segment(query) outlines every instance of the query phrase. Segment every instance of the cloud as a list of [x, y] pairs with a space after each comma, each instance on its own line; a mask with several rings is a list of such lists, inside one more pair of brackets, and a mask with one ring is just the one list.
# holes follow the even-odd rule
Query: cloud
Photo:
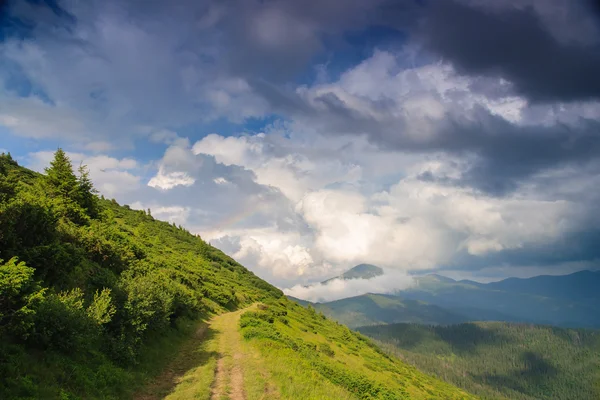
[[349, 297], [357, 296], [368, 293], [391, 293], [408, 288], [414, 284], [413, 278], [402, 271], [386, 270], [383, 275], [368, 279], [354, 279], [350, 280], [336, 279], [330, 280], [326, 284], [318, 283], [309, 286], [297, 285], [283, 290], [286, 295], [313, 302], [327, 302]]
[[288, 198], [294, 202], [299, 201], [307, 191], [314, 190], [339, 181], [350, 182], [358, 180], [362, 175], [361, 167], [350, 161], [334, 157], [325, 149], [317, 150], [317, 146], [323, 146], [323, 144], [312, 142], [312, 149], [300, 144], [293, 144], [282, 137], [290, 131], [285, 129], [281, 131], [275, 129], [268, 136], [263, 133], [254, 136], [224, 137], [214, 134], [208, 135], [194, 144], [193, 151], [197, 154], [205, 154], [214, 156], [217, 161], [226, 165], [238, 165], [250, 170], [255, 174], [257, 183], [276, 187]]
[[87, 129], [84, 122], [78, 115], [68, 108], [57, 108], [38, 99], [30, 99], [16, 98], [4, 99], [0, 98], [0, 124], [8, 128], [13, 132], [21, 136], [37, 139], [42, 139], [59, 136], [68, 140], [72, 140], [77, 142], [82, 141], [82, 134], [86, 133]]
[[135, 139], [146, 135], [150, 126], [153, 140], [157, 140], [157, 133], [194, 123], [209, 121], [224, 117], [237, 121], [266, 114], [264, 102], [256, 95], [243, 77], [225, 73], [215, 46], [212, 40], [217, 33], [200, 27], [196, 20], [208, 7], [206, 3], [188, 2], [189, 10], [177, 7], [159, 8], [159, 2], [107, 2], [60, 2], [63, 12], [54, 12], [45, 6], [24, 2], [10, 8], [10, 18], [23, 22], [14, 26], [28, 28], [23, 32], [9, 30], [0, 45], [0, 62], [8, 67], [0, 75], [0, 85], [6, 89], [0, 99], [3, 111], [0, 120], [17, 134], [32, 137], [55, 137], [85, 141], [100, 137], [131, 146]]
[[[600, 99], [600, 78], [597, 73], [600, 68], [600, 41], [592, 39], [600, 34], [600, 25], [582, 2], [537, 2], [537, 7], [494, 7], [489, 3], [484, 2], [485, 6], [470, 6], [457, 1], [435, 2], [422, 27], [420, 38], [427, 48], [451, 62], [459, 72], [473, 76], [480, 75], [502, 77], [511, 83], [515, 92], [535, 102], [546, 102]], [[544, 19], [556, 26], [556, 13], [570, 17], [570, 30], [550, 28], [546, 25]], [[578, 36], [568, 34], [579, 29]], [[578, 26], [589, 28], [582, 32]], [[555, 10], [552, 15], [546, 9]]]
[[[520, 181], [542, 170], [556, 166], [595, 160], [600, 152], [600, 136], [596, 135], [600, 124], [600, 103], [594, 102], [555, 106], [529, 105], [528, 101], [501, 88], [507, 83], [499, 79], [483, 81], [458, 75], [450, 65], [432, 64], [414, 68], [401, 68], [396, 57], [388, 52], [376, 51], [373, 56], [347, 71], [335, 82], [299, 88], [297, 94], [310, 111], [297, 110], [297, 118], [301, 123], [326, 133], [364, 135], [380, 147], [420, 153], [443, 152], [472, 159], [472, 170], [464, 176], [465, 183], [491, 193], [504, 194], [515, 189]], [[485, 92], [473, 89], [485, 87]]]
[[295, 2], [286, 0], [265, 3], [260, 1], [183, 1], [174, 6], [156, 0], [123, 2], [110, 0], [106, 1], [41, 3], [19, 2], [7, 8], [6, 20], [10, 27], [0, 43], [0, 84], [4, 89], [0, 102], [5, 115], [0, 120], [17, 134], [32, 137], [52, 137], [75, 139], [81, 141], [102, 137], [104, 142], [118, 142], [117, 147], [128, 145], [152, 131], [152, 140], [172, 140], [170, 136], [159, 139], [156, 132], [172, 131], [182, 127], [225, 119], [239, 124], [249, 118], [261, 118], [272, 113], [269, 103], [257, 89], [262, 82], [281, 82], [294, 77], [319, 53], [326, 53], [326, 43], [341, 45], [346, 30], [362, 29], [379, 14], [379, 1], [354, 0], [343, 3], [336, 0]]

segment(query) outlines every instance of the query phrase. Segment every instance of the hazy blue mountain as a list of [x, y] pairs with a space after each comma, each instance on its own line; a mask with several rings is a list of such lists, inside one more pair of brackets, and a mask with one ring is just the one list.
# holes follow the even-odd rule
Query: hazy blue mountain
[[576, 327], [600, 327], [600, 314], [596, 311], [600, 304], [598, 292], [600, 288], [599, 273], [589, 271], [583, 271], [574, 274], [562, 276], [542, 276], [526, 279], [511, 278], [498, 282], [485, 284], [469, 281], [458, 281], [438, 275], [429, 275], [416, 278], [416, 285], [398, 293], [401, 298], [422, 301], [442, 307], [473, 320], [488, 320], [521, 321]]
[[347, 271], [340, 275], [326, 280], [320, 283], [324, 284], [332, 280], [337, 279], [349, 280], [352, 279], [369, 279], [373, 278], [377, 276], [383, 275], [383, 269], [374, 265], [368, 264], [359, 264]]
[[516, 293], [525, 293], [547, 297], [551, 297], [564, 299], [581, 302], [596, 302], [600, 301], [600, 272], [595, 272], [585, 270], [568, 275], [558, 276], [538, 276], [526, 279], [516, 278], [510, 278], [497, 282], [493, 282], [486, 285], [487, 288], [501, 290]]

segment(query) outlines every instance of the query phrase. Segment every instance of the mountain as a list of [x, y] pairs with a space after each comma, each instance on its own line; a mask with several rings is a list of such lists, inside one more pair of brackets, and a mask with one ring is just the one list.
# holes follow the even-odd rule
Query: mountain
[[397, 296], [381, 294], [367, 294], [329, 302], [311, 304], [314, 308], [329, 317], [352, 328], [360, 326], [399, 322], [410, 322], [428, 324], [448, 324], [468, 321], [466, 317], [437, 306], [418, 301], [403, 299]]
[[600, 331], [580, 329], [566, 329], [539, 325], [493, 322], [476, 322], [445, 326], [426, 326], [410, 324], [397, 324], [359, 328], [360, 332], [375, 339], [387, 351], [424, 371], [486, 399], [533, 400], [537, 399], [590, 400], [600, 399]]
[[403, 298], [423, 301], [465, 316], [471, 320], [489, 320], [518, 321], [576, 327], [600, 327], [600, 314], [596, 311], [600, 303], [596, 288], [600, 286], [598, 279], [599, 273], [584, 271], [578, 273], [562, 276], [543, 276], [526, 279], [511, 278], [503, 281], [485, 284], [468, 281], [458, 281], [438, 275], [428, 275], [415, 278], [416, 284], [398, 293]]
[[[562, 276], [542, 276], [526, 279], [509, 278], [503, 281], [486, 284], [467, 280], [457, 281], [435, 273], [415, 278], [415, 285], [391, 295], [377, 294], [367, 294], [324, 303], [311, 303], [293, 298], [302, 305], [311, 305], [328, 316], [351, 327], [398, 322], [410, 322], [428, 324], [449, 324], [470, 321], [499, 321], [528, 322], [569, 327], [600, 327], [600, 315], [596, 310], [600, 305], [599, 293], [600, 283], [600, 272], [582, 271], [573, 274]], [[348, 276], [370, 276], [369, 271], [378, 271], [360, 265], [347, 272]]]
[[400, 360], [389, 357], [370, 340], [333, 321], [313, 309], [304, 308], [286, 299], [282, 292], [200, 238], [181, 227], [154, 219], [150, 210], [137, 210], [97, 196], [84, 167], [77, 177], [66, 154], [59, 149], [44, 176], [21, 167], [8, 155], [0, 155], [0, 363], [0, 399], [19, 399], [236, 398], [341, 399], [468, 399], [473, 397], [458, 388], [423, 373]]
[[526, 279], [516, 278], [510, 278], [497, 282], [493, 282], [484, 286], [491, 289], [514, 293], [525, 293], [539, 296], [563, 299], [569, 301], [575, 301], [581, 303], [600, 303], [600, 272], [589, 271], [585, 270], [567, 275], [557, 276], [538, 276]]
[[335, 279], [349, 280], [354, 279], [370, 279], [384, 274], [383, 269], [374, 265], [368, 264], [359, 264], [351, 269], [336, 277], [331, 278], [326, 280], [320, 283], [324, 284]]

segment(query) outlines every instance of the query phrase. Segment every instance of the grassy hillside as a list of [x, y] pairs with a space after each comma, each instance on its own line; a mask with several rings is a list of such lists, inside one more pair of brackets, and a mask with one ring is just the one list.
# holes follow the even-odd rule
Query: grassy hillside
[[[256, 310], [243, 313], [239, 322], [244, 339], [260, 353], [272, 375], [272, 380], [279, 388], [282, 398], [299, 399], [467, 399], [472, 396], [425, 374], [397, 359], [386, 355], [367, 338], [338, 323], [330, 320], [310, 306], [306, 308], [283, 298], [259, 306]], [[322, 385], [324, 381], [336, 386], [337, 394], [324, 392], [320, 394], [314, 392], [314, 385]]]
[[591, 400], [600, 398], [600, 332], [581, 329], [567, 329], [536, 325], [493, 322], [478, 322], [446, 326], [425, 326], [410, 324], [397, 324], [359, 328], [360, 332], [377, 340], [385, 350], [412, 364], [421, 370], [435, 375], [448, 382], [487, 399], [506, 399]]
[[281, 291], [260, 279], [226, 255], [180, 227], [154, 219], [149, 211], [137, 211], [97, 196], [84, 167], [76, 176], [67, 157], [60, 150], [44, 176], [18, 166], [8, 155], [0, 155], [0, 345], [0, 399], [82, 399], [163, 398], [179, 399], [238, 398], [230, 394], [238, 389], [246, 398], [353, 399], [445, 398], [470, 398], [460, 390], [387, 356], [365, 338], [313, 311], [286, 300]]
[[468, 318], [434, 305], [430, 305], [420, 301], [408, 300], [392, 295], [378, 294], [367, 294], [330, 302], [312, 304], [316, 309], [331, 318], [352, 328], [360, 326], [404, 322], [410, 322], [428, 324], [447, 324], [463, 322]]
[[96, 196], [85, 175], [75, 177], [67, 160], [57, 160], [45, 176], [20, 167], [6, 154], [0, 157], [0, 260], [0, 326], [0, 399], [26, 399], [125, 398], [140, 381], [160, 370], [163, 362], [191, 332], [197, 320], [269, 298], [279, 298], [283, 293], [257, 277], [229, 257], [183, 229], [154, 219], [148, 212], [132, 210]]
[[[592, 291], [586, 284], [581, 287], [586, 290], [584, 295], [573, 295], [578, 291], [573, 289], [573, 275], [553, 277], [549, 280], [552, 285], [544, 286], [545, 279], [532, 278], [528, 280], [519, 280], [511, 279], [498, 283], [484, 284], [466, 281], [456, 281], [436, 274], [417, 278], [417, 285], [400, 292], [399, 297], [418, 300], [436, 305], [465, 316], [472, 320], [498, 320], [518, 322], [529, 322], [570, 327], [584, 327], [589, 328], [600, 327], [600, 313], [595, 312], [600, 305], [600, 301], [596, 295], [588, 295]], [[552, 287], [560, 286], [561, 281], [564, 286], [562, 290], [552, 290]], [[588, 279], [599, 274], [587, 271]]]

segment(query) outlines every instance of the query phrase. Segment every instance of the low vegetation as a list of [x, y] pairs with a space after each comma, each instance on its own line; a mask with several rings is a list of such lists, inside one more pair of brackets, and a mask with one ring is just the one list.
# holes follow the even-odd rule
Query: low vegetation
[[478, 322], [444, 326], [428, 326], [409, 324], [397, 324], [359, 328], [360, 332], [373, 338], [390, 354], [394, 355], [424, 371], [486, 399], [532, 400], [537, 399], [560, 400], [594, 400], [600, 398], [600, 331], [580, 329], [567, 329], [538, 325], [492, 322]]

